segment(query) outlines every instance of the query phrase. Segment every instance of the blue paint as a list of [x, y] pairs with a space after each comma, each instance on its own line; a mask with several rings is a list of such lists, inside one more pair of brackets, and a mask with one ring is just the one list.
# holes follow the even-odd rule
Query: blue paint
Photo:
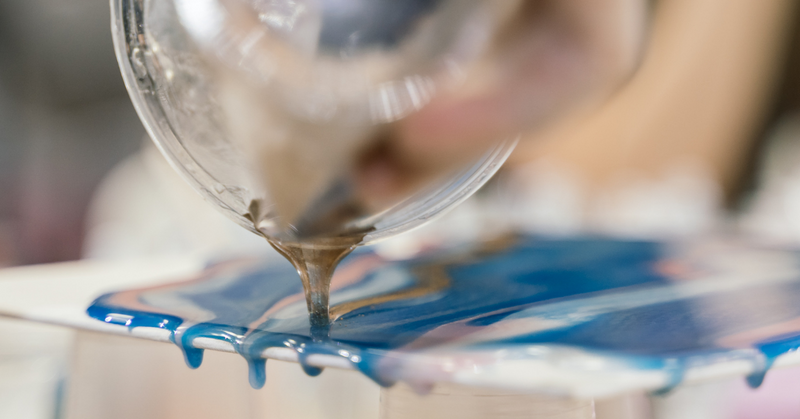
[[[323, 331], [310, 332], [300, 281], [290, 264], [253, 260], [230, 261], [211, 266], [199, 277], [178, 285], [108, 294], [97, 299], [86, 313], [99, 320], [129, 327], [157, 327], [171, 331], [173, 341], [183, 350], [188, 365], [196, 369], [202, 361], [202, 350], [194, 348], [193, 341], [201, 337], [227, 341], [249, 362], [251, 386], [261, 388], [266, 381], [264, 350], [275, 347], [293, 348], [306, 374], [317, 375], [323, 371], [308, 362], [312, 354], [339, 356], [381, 385], [389, 386], [399, 379], [425, 379], [404, 376], [404, 369], [415, 357], [445, 347], [456, 355], [553, 345], [572, 347], [620, 361], [633, 368], [664, 371], [670, 378], [664, 392], [681, 383], [684, 369], [719, 359], [748, 359], [758, 366], [747, 382], [758, 387], [777, 356], [800, 348], [800, 329], [764, 338], [762, 331], [800, 318], [800, 270], [794, 278], [715, 292], [686, 292], [684, 287], [701, 277], [721, 273], [675, 255], [675, 249], [665, 244], [590, 238], [555, 240], [521, 237], [501, 246], [453, 250], [405, 262], [380, 263], [372, 253], [360, 251], [345, 260], [337, 273], [356, 272], [351, 282], [336, 276], [331, 300], [332, 307], [356, 304]], [[675, 274], [660, 265], [675, 259], [689, 274]], [[499, 331], [504, 335], [481, 338], [481, 333]], [[373, 298], [371, 305], [359, 303]]]
[[756, 343], [755, 345], [763, 355], [763, 359], [759, 363], [759, 368], [753, 373], [746, 377], [747, 384], [753, 388], [759, 387], [763, 382], [768, 371], [780, 355], [795, 351], [799, 348], [798, 342], [800, 342], [800, 332], [779, 335]]

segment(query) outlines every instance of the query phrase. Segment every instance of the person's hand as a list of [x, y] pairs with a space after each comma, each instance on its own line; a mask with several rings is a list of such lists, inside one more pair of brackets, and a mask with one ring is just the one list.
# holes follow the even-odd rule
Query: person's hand
[[436, 164], [440, 161], [481, 151], [494, 141], [509, 138], [542, 125], [572, 106], [605, 96], [629, 76], [636, 65], [643, 40], [647, 6], [645, 0], [526, 0], [514, 20], [498, 37], [491, 52], [468, 80], [467, 85], [438, 96], [419, 112], [399, 122], [394, 140], [398, 149], [409, 162]]
[[482, 153], [494, 142], [510, 138], [542, 126], [572, 108], [601, 100], [627, 79], [637, 64], [644, 38], [647, 7], [647, 0], [524, 0], [518, 12], [497, 37], [485, 58], [470, 71], [465, 84], [440, 94], [418, 112], [396, 123], [381, 147], [370, 151], [364, 156], [358, 178], [366, 200], [375, 201], [407, 188], [445, 166], [468, 161]]

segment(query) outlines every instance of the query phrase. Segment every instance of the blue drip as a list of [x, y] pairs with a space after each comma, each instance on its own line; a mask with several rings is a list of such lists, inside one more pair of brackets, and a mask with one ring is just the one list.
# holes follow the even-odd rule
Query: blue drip
[[202, 363], [204, 353], [204, 349], [192, 348], [181, 348], [184, 355], [184, 359], [188, 367], [192, 369], [198, 369]]
[[685, 372], [685, 364], [683, 359], [672, 359], [664, 361], [662, 369], [667, 373], [668, 379], [667, 383], [661, 388], [652, 392], [651, 395], [656, 396], [665, 396], [671, 393], [683, 380]]
[[773, 337], [756, 343], [755, 345], [764, 357], [759, 368], [750, 375], [746, 377], [746, 381], [749, 386], [754, 389], [760, 387], [763, 383], [767, 373], [772, 367], [776, 359], [781, 355], [796, 351], [800, 348], [800, 333], [790, 333]]
[[[202, 361], [202, 351], [192, 345], [198, 337], [226, 340], [248, 361], [251, 386], [261, 388], [266, 380], [264, 349], [279, 347], [293, 348], [304, 371], [313, 377], [323, 370], [309, 363], [311, 354], [336, 355], [382, 386], [392, 385], [403, 365], [385, 353], [401, 349], [407, 353], [448, 344], [450, 337], [427, 334], [448, 325], [478, 330], [501, 322], [533, 316], [544, 319], [567, 319], [562, 327], [466, 345], [456, 349], [519, 348], [542, 344], [574, 347], [616, 359], [641, 370], [662, 370], [670, 376], [668, 384], [656, 394], [665, 394], [681, 383], [685, 369], [707, 357], [735, 352], [718, 344], [719, 338], [800, 318], [800, 304], [774, 304], [775, 294], [794, 302], [800, 298], [800, 273], [798, 280], [632, 307], [580, 314], [557, 311], [546, 304], [602, 295], [619, 290], [646, 290], [672, 282], [653, 268], [665, 255], [663, 244], [599, 239], [545, 240], [526, 237], [503, 249], [493, 251], [466, 249], [388, 265], [366, 272], [361, 279], [334, 292], [331, 300], [347, 295], [356, 300], [422, 287], [432, 274], [445, 274], [448, 286], [420, 295], [375, 303], [345, 313], [323, 333], [311, 332], [304, 312], [278, 319], [263, 316], [269, 309], [291, 297], [302, 295], [301, 285], [291, 265], [258, 262], [211, 266], [206, 277], [182, 287], [141, 291], [138, 302], [153, 308], [143, 312], [118, 305], [111, 293], [98, 298], [86, 312], [93, 318], [129, 327], [158, 327], [172, 331], [174, 341], [184, 352], [188, 365], [196, 368]], [[748, 377], [748, 383], [758, 387], [777, 356], [800, 348], [800, 332], [751, 343], [765, 356], [760, 369]], [[177, 308], [159, 307], [153, 301], [178, 300], [214, 314], [214, 320], [201, 322]], [[406, 285], [392, 290], [375, 291], [390, 275], [402, 275]], [[363, 251], [349, 257], [343, 265], [374, 256]], [[168, 299], [151, 298], [167, 293]], [[747, 305], [730, 303], [747, 300]], [[195, 323], [179, 331], [181, 325]]]
[[248, 377], [250, 386], [255, 389], [262, 389], [266, 382], [266, 360], [262, 358], [258, 358], [246, 357], [247, 363], [248, 363], [249, 375]]
[[746, 382], [750, 388], [757, 389], [762, 385], [768, 371], [769, 366], [751, 374], [746, 377]]

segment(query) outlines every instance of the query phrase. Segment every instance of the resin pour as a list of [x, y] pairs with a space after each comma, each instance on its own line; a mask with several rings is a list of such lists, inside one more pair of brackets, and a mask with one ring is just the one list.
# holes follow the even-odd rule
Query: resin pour
[[260, 388], [266, 380], [264, 350], [276, 347], [292, 348], [306, 373], [314, 376], [322, 371], [309, 360], [315, 353], [340, 357], [384, 387], [401, 379], [422, 390], [440, 381], [452, 380], [456, 374], [475, 374], [533, 362], [555, 363], [566, 354], [583, 354], [595, 363], [571, 367], [609, 371], [641, 370], [666, 372], [671, 378], [663, 390], [679, 385], [686, 368], [739, 359], [750, 361], [756, 370], [747, 381], [757, 387], [777, 356], [800, 348], [800, 274], [797, 253], [714, 242], [671, 244], [587, 238], [564, 240], [517, 237], [466, 248], [453, 249], [402, 262], [387, 262], [362, 249], [343, 261], [332, 282], [330, 325], [325, 334], [311, 333], [303, 289], [289, 263], [249, 259], [213, 264], [200, 275], [177, 284], [107, 294], [97, 299], [87, 313], [98, 320], [128, 327], [157, 327], [172, 331], [172, 341], [182, 349], [189, 365], [196, 368], [202, 362], [202, 350], [192, 346], [197, 337], [229, 341], [250, 365], [250, 383]]

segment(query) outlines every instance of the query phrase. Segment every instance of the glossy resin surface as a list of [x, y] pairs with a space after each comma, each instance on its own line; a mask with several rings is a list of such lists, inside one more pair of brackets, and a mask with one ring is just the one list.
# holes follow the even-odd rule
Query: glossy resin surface
[[170, 331], [172, 341], [183, 350], [189, 367], [200, 367], [203, 351], [194, 345], [198, 338], [228, 341], [250, 364], [250, 383], [257, 388], [265, 384], [264, 352], [277, 347], [293, 349], [307, 374], [316, 375], [322, 371], [314, 355], [335, 356], [384, 386], [403, 380], [423, 391], [438, 381], [456, 381], [521, 388], [533, 382], [538, 389], [561, 386], [565, 380], [595, 381], [595, 388], [623, 386], [669, 389], [680, 383], [689, 368], [747, 362], [748, 383], [757, 387], [776, 358], [800, 348], [800, 258], [792, 251], [747, 246], [722, 240], [670, 244], [597, 238], [549, 239], [519, 236], [433, 253], [409, 261], [388, 262], [367, 251], [359, 251], [345, 259], [333, 279], [331, 302], [332, 325], [329, 331], [311, 333], [301, 283], [289, 263], [247, 258], [212, 264], [201, 273], [174, 284], [111, 293], [99, 297], [86, 312], [95, 319], [129, 328], [160, 328]]

